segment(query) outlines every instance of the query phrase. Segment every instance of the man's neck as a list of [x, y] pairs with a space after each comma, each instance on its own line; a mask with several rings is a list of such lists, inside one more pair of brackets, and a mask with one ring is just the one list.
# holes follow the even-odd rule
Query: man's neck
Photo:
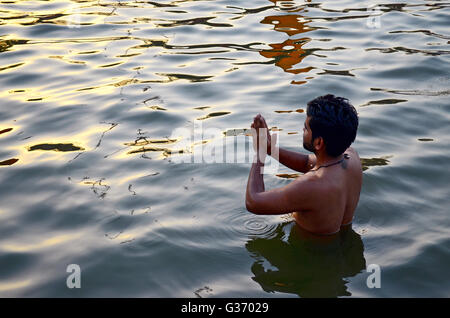
[[321, 153], [317, 153], [315, 154], [317, 159], [315, 167], [312, 168], [315, 169], [316, 169], [322, 166], [334, 163], [344, 158], [344, 155], [342, 154], [336, 157], [332, 157], [323, 152]]

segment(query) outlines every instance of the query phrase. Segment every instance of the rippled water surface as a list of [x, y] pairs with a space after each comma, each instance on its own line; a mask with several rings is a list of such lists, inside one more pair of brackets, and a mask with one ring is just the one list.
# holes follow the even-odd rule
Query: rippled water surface
[[[362, 297], [427, 296], [448, 297], [450, 293], [449, 146], [450, 44], [450, 3], [445, 1], [217, 1], [209, 0], [119, 1], [104, 0], [10, 1], [0, 1], [0, 296], [167, 297], [270, 297], [351, 296]], [[301, 147], [305, 105], [309, 100], [326, 92], [349, 98], [360, 115], [360, 126], [355, 144], [364, 165], [363, 188], [352, 228], [333, 238], [311, 238], [296, 227], [290, 216], [257, 216], [245, 211], [244, 196], [250, 163], [187, 163], [179, 160], [205, 144], [230, 143], [247, 138], [244, 133], [257, 113], [263, 114], [284, 147], [306, 153]], [[264, 177], [268, 189], [291, 183], [294, 172], [284, 167]], [[199, 126], [221, 132], [222, 137], [205, 137], [189, 140], [175, 131]], [[81, 269], [81, 289], [66, 288], [67, 265], [78, 264]], [[369, 264], [381, 266], [381, 289], [369, 289], [366, 284]], [[245, 154], [237, 149], [236, 161]]]

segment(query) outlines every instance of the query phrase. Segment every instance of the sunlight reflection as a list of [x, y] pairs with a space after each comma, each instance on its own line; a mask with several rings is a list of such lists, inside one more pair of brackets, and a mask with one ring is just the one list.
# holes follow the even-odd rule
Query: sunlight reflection
[[68, 156], [73, 157], [73, 153], [80, 153], [95, 150], [101, 141], [103, 134], [106, 130], [104, 125], [96, 125], [87, 127], [82, 131], [74, 135], [58, 136], [50, 136], [46, 137], [40, 136], [35, 140], [32, 135], [29, 139], [25, 139], [27, 143], [25, 144], [17, 144], [6, 149], [12, 150], [19, 154], [15, 156], [20, 158], [19, 164], [28, 164], [40, 162], [53, 161], [67, 162]]
[[67, 233], [61, 234], [46, 238], [38, 237], [34, 237], [33, 239], [26, 243], [11, 242], [3, 244], [3, 249], [7, 251], [14, 252], [31, 252], [31, 251], [35, 252], [39, 250], [52, 247], [63, 244], [76, 239], [84, 235], [79, 232], [77, 233]]
[[0, 292], [4, 292], [23, 288], [28, 286], [31, 285], [32, 281], [31, 279], [27, 279], [27, 280], [16, 281], [12, 282], [6, 282], [0, 283]]

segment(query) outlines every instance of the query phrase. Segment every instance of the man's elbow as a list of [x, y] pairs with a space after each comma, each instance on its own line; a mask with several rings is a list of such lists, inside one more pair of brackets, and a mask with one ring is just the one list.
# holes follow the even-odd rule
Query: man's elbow
[[246, 201], [246, 209], [250, 212], [257, 215], [262, 214], [261, 211], [255, 203], [251, 201], [247, 200]]
[[247, 199], [246, 202], [246, 208], [248, 211], [253, 213], [253, 211], [254, 207], [252, 203]]

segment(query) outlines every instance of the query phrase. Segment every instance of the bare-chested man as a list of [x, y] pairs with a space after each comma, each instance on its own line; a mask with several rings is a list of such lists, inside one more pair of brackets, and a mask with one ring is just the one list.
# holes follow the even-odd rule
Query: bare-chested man
[[[330, 234], [338, 232], [342, 226], [350, 224], [359, 199], [362, 183], [362, 166], [357, 151], [349, 147], [355, 139], [358, 126], [358, 116], [356, 110], [347, 99], [328, 94], [310, 101], [307, 105], [307, 117], [304, 124], [303, 133], [303, 147], [314, 154], [306, 155], [280, 148], [274, 145], [265, 120], [261, 115], [257, 115], [252, 123], [253, 141], [259, 155], [252, 165], [248, 181], [246, 195], [246, 207], [250, 212], [264, 215], [292, 213], [298, 225], [308, 231], [318, 234]], [[263, 177], [260, 170], [264, 165], [266, 150], [261, 151], [259, 147], [267, 147], [268, 155], [278, 153], [280, 163], [294, 170], [304, 173], [288, 185], [281, 188], [265, 191]], [[260, 128], [267, 129], [267, 137], [260, 138], [256, 133]]]

